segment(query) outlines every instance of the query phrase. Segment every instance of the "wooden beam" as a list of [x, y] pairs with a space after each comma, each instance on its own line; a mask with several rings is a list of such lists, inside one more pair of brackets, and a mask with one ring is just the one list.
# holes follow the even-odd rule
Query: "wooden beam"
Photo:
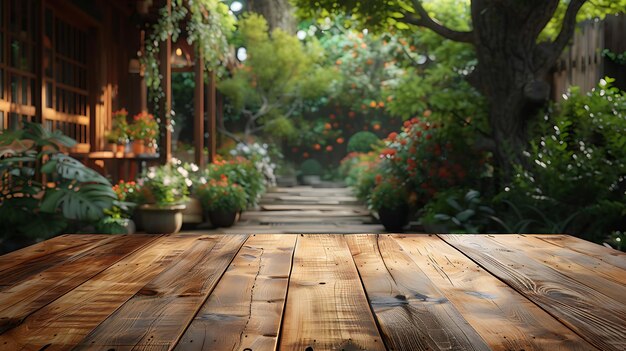
[[194, 131], [195, 153], [195, 162], [202, 170], [206, 164], [206, 160], [203, 156], [204, 142], [204, 70], [203, 59], [200, 52], [196, 52], [195, 73], [194, 107]]
[[216, 111], [217, 107], [216, 102], [216, 75], [213, 71], [209, 73], [209, 85], [207, 89], [207, 130], [209, 134], [209, 162], [213, 162], [215, 158], [216, 154], [217, 145], [216, 138], [217, 134], [216, 125]]
[[[171, 51], [172, 47], [171, 36], [168, 35], [168, 37], [161, 45], [160, 56], [160, 69], [162, 77], [161, 86], [164, 92], [164, 96], [161, 102], [160, 112], [163, 116], [159, 116], [163, 119], [160, 147], [160, 155], [162, 163], [168, 163], [171, 159], [172, 143], [170, 118], [167, 118], [171, 112], [172, 104], [171, 79]], [[172, 0], [166, 0], [167, 13], [171, 15]]]

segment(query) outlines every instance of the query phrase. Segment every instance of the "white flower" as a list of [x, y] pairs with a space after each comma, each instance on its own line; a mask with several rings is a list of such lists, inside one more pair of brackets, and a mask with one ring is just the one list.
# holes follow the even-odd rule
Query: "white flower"
[[156, 175], [156, 172], [152, 169], [147, 173], [147, 177], [150, 179], [154, 179]]
[[185, 181], [186, 185], [189, 187], [190, 187], [194, 184], [193, 183], [190, 179], [186, 178]]
[[201, 184], [205, 184], [207, 183], [207, 179], [205, 177], [201, 177], [199, 180]]
[[248, 146], [244, 146], [243, 148], [243, 152], [247, 154], [248, 153], [250, 153], [250, 148]]
[[189, 173], [187, 170], [182, 167], [179, 166], [177, 169], [178, 172], [184, 177], [188, 177]]
[[230, 150], [230, 154], [233, 156], [236, 156], [237, 155], [237, 151], [233, 149], [234, 150]]
[[199, 168], [196, 164], [192, 163], [191, 162], [190, 167], [192, 172], [196, 172], [200, 169]]
[[167, 176], [163, 178], [163, 183], [166, 187], [167, 186], [171, 184], [171, 178], [168, 176]]

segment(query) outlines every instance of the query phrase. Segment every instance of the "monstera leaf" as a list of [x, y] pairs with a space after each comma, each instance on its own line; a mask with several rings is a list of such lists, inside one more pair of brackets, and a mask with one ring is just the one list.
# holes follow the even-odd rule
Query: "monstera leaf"
[[113, 204], [117, 197], [110, 185], [98, 184], [91, 183], [79, 185], [75, 184], [65, 187], [48, 188], [40, 206], [41, 212], [54, 213], [61, 209], [64, 217], [71, 220], [88, 221], [97, 221], [105, 216], [104, 210], [112, 207]]
[[41, 169], [43, 173], [50, 174], [56, 172], [58, 175], [67, 180], [73, 180], [85, 183], [96, 183], [111, 186], [110, 182], [104, 177], [94, 170], [87, 167], [79, 161], [71, 157], [64, 154], [59, 153], [51, 156], [51, 158]]

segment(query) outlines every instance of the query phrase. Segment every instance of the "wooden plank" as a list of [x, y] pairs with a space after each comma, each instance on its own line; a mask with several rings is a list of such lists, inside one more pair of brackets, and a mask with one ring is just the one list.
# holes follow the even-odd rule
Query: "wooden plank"
[[148, 349], [160, 349], [169, 350], [174, 346], [207, 298], [246, 239], [246, 235], [215, 235], [213, 236], [204, 236], [195, 242], [193, 246], [180, 255], [177, 261], [164, 270], [105, 320], [84, 339], [75, 349], [101, 350]]
[[494, 277], [461, 253], [437, 237], [429, 235], [393, 235], [394, 239], [446, 297], [459, 311], [470, 324], [494, 350], [591, 350], [595, 348], [533, 303], [501, 281]]
[[527, 256], [537, 261], [549, 266], [563, 274], [607, 296], [626, 306], [626, 271], [620, 268], [605, 264], [601, 261], [593, 262], [589, 262], [589, 257], [575, 252], [566, 248], [556, 247], [532, 236], [528, 237], [517, 235], [500, 235], [490, 238], [503, 245], [517, 248], [524, 251]]
[[368, 216], [370, 213], [363, 209], [361, 211], [345, 210], [339, 209], [334, 211], [306, 210], [298, 210], [276, 211], [247, 211], [242, 214], [242, 219], [255, 218], [267, 216], [294, 217], [345, 217], [364, 216]]
[[602, 350], [626, 350], [626, 307], [612, 299], [578, 282], [562, 273], [527, 256], [523, 250], [497, 243], [488, 236], [464, 235], [440, 235], [443, 239], [476, 262], [493, 275], [501, 279], [573, 330], [592, 344]]
[[442, 350], [446, 349], [463, 350], [490, 350], [485, 342], [421, 269], [410, 258], [389, 235], [351, 235], [346, 238], [369, 299], [387, 346], [394, 350]]
[[69, 349], [78, 343], [93, 329], [144, 286], [148, 282], [180, 256], [185, 250], [199, 241], [199, 236], [187, 235], [183, 236], [168, 236], [160, 237], [107, 269], [83, 284], [32, 314], [16, 327], [0, 335], [0, 345], [7, 350], [30, 349]]
[[100, 245], [115, 238], [110, 235], [64, 235], [8, 254], [0, 257], [0, 290], [4, 289], [40, 272], [64, 261], [75, 255], [79, 255]]
[[566, 235], [530, 235], [545, 241], [558, 246], [568, 248], [579, 253], [590, 256], [607, 263], [626, 270], [626, 253], [600, 245], [578, 238]]
[[346, 205], [334, 205], [306, 204], [265, 204], [260, 206], [262, 210], [267, 211], [273, 211], [296, 210], [317, 210], [324, 211], [347, 210], [354, 211], [358, 213], [368, 213], [366, 209], [360, 206]]
[[192, 322], [176, 347], [177, 350], [274, 350], [277, 342], [291, 268], [291, 262], [297, 235], [254, 235], [248, 239], [208, 299]]
[[355, 266], [343, 235], [305, 235], [298, 237], [294, 258], [280, 340], [280, 350], [386, 350], [371, 312]]
[[[27, 280], [22, 281], [3, 291], [0, 296], [0, 333], [19, 325], [26, 317], [78, 286], [142, 246], [154, 240], [157, 236], [145, 235], [112, 236], [110, 240], [101, 241], [99, 245], [79, 254], [70, 257], [64, 262], [50, 268]], [[72, 241], [71, 237], [67, 237], [66, 241]]]

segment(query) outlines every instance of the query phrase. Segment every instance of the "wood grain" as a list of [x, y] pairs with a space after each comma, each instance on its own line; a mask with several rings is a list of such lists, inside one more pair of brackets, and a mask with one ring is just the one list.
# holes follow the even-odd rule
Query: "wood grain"
[[99, 244], [115, 239], [110, 235], [63, 235], [19, 250], [0, 257], [0, 290], [4, 289], [16, 283], [64, 261], [74, 255], [90, 250]]
[[151, 242], [157, 237], [148, 235], [111, 236], [109, 240], [103, 240], [89, 250], [83, 251], [68, 258], [63, 262], [43, 271], [30, 279], [20, 281], [0, 293], [0, 333], [20, 324], [27, 316], [75, 288], [121, 259], [140, 247]]
[[620, 268], [626, 269], [626, 253], [609, 248], [578, 238], [566, 235], [529, 235], [558, 246], [568, 248], [581, 254], [590, 256]]
[[505, 246], [514, 247], [523, 251], [526, 256], [553, 268], [555, 270], [607, 296], [626, 306], [626, 270], [607, 264], [602, 261], [591, 262], [582, 258], [593, 259], [588, 256], [579, 254], [567, 248], [557, 247], [553, 245], [547, 246], [544, 241], [534, 237], [527, 237], [519, 235], [498, 235], [490, 239]]
[[488, 346], [457, 310], [425, 274], [398, 245], [389, 235], [352, 235], [347, 237], [347, 241], [387, 346], [390, 350], [489, 350]]
[[494, 277], [461, 253], [437, 237], [428, 235], [393, 235], [394, 239], [472, 326], [483, 338], [493, 350], [594, 350], [595, 348], [540, 308], [501, 281]]
[[195, 241], [194, 245], [179, 255], [176, 261], [161, 272], [105, 320], [84, 339], [80, 343], [76, 349], [99, 350], [162, 349], [167, 350], [174, 346], [209, 295], [246, 239], [245, 235], [215, 235], [203, 236]]
[[499, 278], [541, 307], [595, 346], [602, 350], [626, 350], [626, 310], [622, 304], [584, 285], [553, 268], [526, 256], [522, 250], [506, 245], [500, 244], [488, 236], [466, 235], [440, 235], [443, 239], [480, 265], [493, 275]]
[[0, 346], [8, 350], [31, 349], [37, 350], [44, 347], [48, 350], [59, 349], [68, 349], [74, 346], [93, 329], [125, 302], [155, 276], [179, 257], [181, 253], [198, 241], [199, 236], [184, 235], [186, 236], [167, 236], [161, 237], [113, 265], [88, 281], [32, 314], [16, 327], [0, 335]]
[[275, 349], [284, 307], [293, 253], [297, 235], [256, 235], [250, 237], [239, 252], [208, 299], [187, 329], [175, 350], [241, 350], [248, 349], [258, 351]]
[[280, 350], [386, 350], [371, 312], [355, 266], [343, 235], [304, 235], [298, 237], [294, 258], [280, 340]]

